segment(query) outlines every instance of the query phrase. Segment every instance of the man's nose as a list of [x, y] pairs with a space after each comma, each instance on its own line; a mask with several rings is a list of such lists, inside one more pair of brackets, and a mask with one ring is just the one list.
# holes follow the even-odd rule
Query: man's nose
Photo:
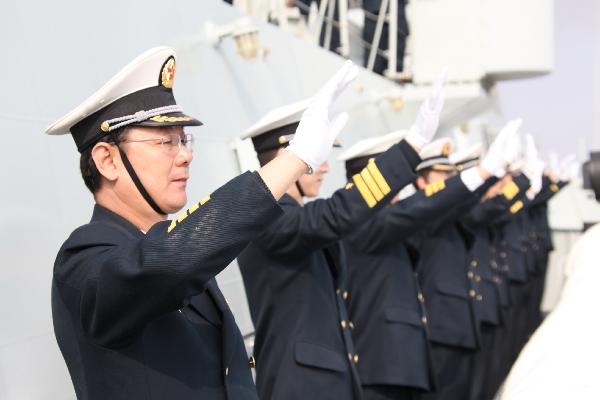
[[193, 159], [193, 152], [191, 148], [182, 145], [180, 147], [175, 160], [178, 165], [187, 164], [191, 163]]
[[324, 163], [319, 166], [318, 171], [321, 173], [327, 173], [329, 170], [329, 166], [328, 161], [325, 161]]

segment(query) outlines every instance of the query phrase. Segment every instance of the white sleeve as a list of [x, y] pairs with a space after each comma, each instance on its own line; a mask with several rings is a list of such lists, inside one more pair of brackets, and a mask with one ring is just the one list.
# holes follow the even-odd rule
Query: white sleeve
[[479, 173], [478, 169], [476, 167], [472, 167], [460, 173], [460, 177], [462, 181], [468, 189], [472, 192], [476, 190], [480, 186], [484, 183], [484, 180]]

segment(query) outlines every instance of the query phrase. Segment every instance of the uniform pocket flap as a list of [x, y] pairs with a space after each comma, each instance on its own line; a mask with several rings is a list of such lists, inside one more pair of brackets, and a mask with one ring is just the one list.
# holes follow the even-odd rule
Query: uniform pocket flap
[[307, 366], [343, 372], [346, 371], [346, 362], [342, 355], [335, 352], [322, 346], [303, 342], [297, 342], [295, 346], [295, 358], [297, 363]]
[[436, 286], [438, 291], [439, 292], [446, 295], [457, 297], [465, 299], [468, 299], [467, 289], [458, 285], [451, 283], [441, 281], [443, 282], [438, 282]]
[[391, 308], [387, 308], [385, 311], [385, 317], [387, 322], [400, 322], [418, 326], [422, 325], [421, 324], [421, 316], [415, 311], [398, 307]]

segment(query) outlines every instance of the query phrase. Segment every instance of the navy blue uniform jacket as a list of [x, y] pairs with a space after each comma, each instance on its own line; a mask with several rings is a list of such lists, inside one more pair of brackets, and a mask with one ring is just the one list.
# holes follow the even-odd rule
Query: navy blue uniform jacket
[[405, 386], [429, 390], [434, 388], [433, 375], [427, 333], [427, 318], [423, 294], [419, 287], [414, 270], [415, 256], [407, 241], [409, 237], [437, 221], [456, 204], [472, 195], [458, 175], [443, 182], [432, 184], [403, 201], [387, 207], [368, 221], [364, 226], [354, 232], [344, 241], [350, 273], [350, 280], [348, 300], [350, 317], [353, 322], [352, 334], [357, 350], [361, 355], [358, 371], [363, 384]]
[[469, 349], [476, 349], [479, 345], [479, 326], [475, 313], [474, 301], [478, 300], [479, 288], [477, 282], [469, 278], [476, 267], [469, 255], [475, 236], [458, 221], [477, 204], [482, 193], [495, 182], [495, 178], [490, 178], [474, 192], [467, 196], [462, 203], [454, 205], [451, 210], [441, 221], [410, 239], [418, 249], [420, 256], [417, 268], [419, 282], [423, 291], [428, 314], [429, 337], [432, 342]]
[[100, 206], [96, 206], [91, 222], [75, 230], [61, 248], [56, 259], [52, 287], [52, 306], [55, 334], [70, 373], [78, 400], [153, 399], [221, 399], [258, 400], [242, 337], [231, 313], [214, 280], [215, 275], [227, 266], [252, 238], [260, 232], [266, 224], [281, 215], [281, 210], [258, 174], [247, 172], [231, 181], [174, 220], [156, 223], [146, 235], [121, 217]]
[[361, 362], [352, 342], [346, 306], [347, 292], [347, 269], [344, 254], [338, 241], [349, 233], [387, 203], [400, 188], [414, 180], [414, 169], [420, 160], [417, 154], [406, 142], [400, 142], [373, 161], [344, 188], [335, 192], [331, 198], [312, 201], [302, 206], [289, 196], [285, 196], [279, 201], [285, 213], [250, 244], [238, 258], [246, 289], [252, 318], [256, 331], [254, 354], [257, 361], [257, 389], [262, 400], [281, 400], [308, 399], [319, 400], [360, 399], [362, 394], [355, 366]]

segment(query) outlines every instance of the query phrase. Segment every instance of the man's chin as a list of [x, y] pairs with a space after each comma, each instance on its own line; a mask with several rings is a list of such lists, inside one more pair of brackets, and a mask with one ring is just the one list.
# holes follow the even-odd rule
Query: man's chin
[[185, 197], [184, 199], [176, 201], [169, 203], [164, 206], [163, 211], [168, 214], [172, 214], [177, 213], [183, 209], [186, 204], [187, 200]]

